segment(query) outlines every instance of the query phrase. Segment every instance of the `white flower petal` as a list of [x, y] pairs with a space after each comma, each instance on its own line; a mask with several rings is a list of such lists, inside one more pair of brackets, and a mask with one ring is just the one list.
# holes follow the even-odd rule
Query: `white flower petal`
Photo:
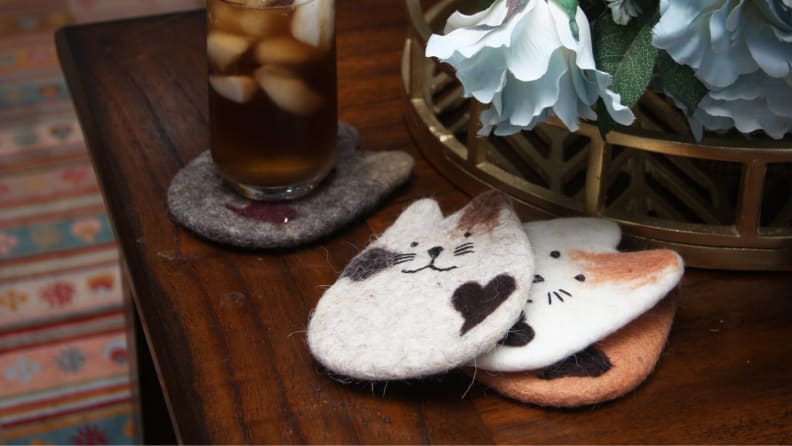
[[723, 87], [733, 82], [742, 74], [749, 73], [759, 68], [751, 56], [743, 39], [734, 40], [732, 35], [726, 34], [730, 26], [726, 22], [740, 16], [736, 11], [728, 9], [731, 4], [730, 0], [699, 0], [694, 2], [686, 0], [667, 0], [666, 10], [662, 12], [660, 20], [653, 30], [653, 45], [668, 52], [675, 61], [692, 67], [700, 79], [708, 85], [716, 87]]
[[779, 139], [792, 130], [792, 91], [784, 80], [772, 78], [760, 72], [743, 77], [733, 85], [721, 90], [713, 91], [703, 98], [691, 120], [700, 122], [703, 127], [710, 130], [726, 130], [733, 127], [741, 132], [746, 133], [762, 130], [773, 138]]
[[576, 55], [576, 63], [577, 67], [586, 70], [596, 70], [596, 65], [593, 50], [590, 26], [588, 20], [582, 10], [583, 9], [578, 8], [576, 19], [579, 27], [579, 39], [576, 46], [574, 48]]
[[709, 96], [714, 99], [726, 101], [739, 100], [753, 100], [763, 96], [766, 93], [763, 85], [767, 76], [760, 71], [743, 75], [732, 84], [722, 89], [714, 89], [709, 92]]
[[781, 30], [777, 28], [774, 28], [773, 30], [778, 40], [788, 43], [792, 43], [792, 31], [786, 32]]
[[615, 23], [622, 25], [628, 24], [631, 19], [638, 16], [641, 12], [639, 6], [632, 0], [606, 0], [608, 5], [611, 10], [612, 17]]
[[569, 72], [565, 72], [559, 80], [559, 95], [557, 100], [553, 106], [553, 112], [566, 126], [571, 131], [577, 131], [579, 127], [578, 124], [578, 100]]
[[781, 0], [755, 0], [756, 5], [770, 23], [781, 30], [792, 31], [792, 11], [789, 6], [784, 4]]
[[778, 116], [785, 117], [792, 123], [792, 88], [787, 87], [785, 82], [781, 80], [772, 79], [774, 85], [767, 86], [767, 89], [773, 93], [766, 94], [767, 105], [771, 112]]
[[723, 5], [711, 15], [709, 22], [709, 28], [710, 36], [713, 52], [718, 53], [723, 53], [728, 51], [728, 47], [732, 45], [730, 32], [727, 28], [727, 21], [730, 12], [728, 3]]
[[780, 0], [661, 0], [661, 18], [653, 30], [653, 44], [657, 47], [666, 50], [677, 63], [688, 65], [694, 69], [697, 77], [710, 87], [717, 89], [726, 87], [736, 81], [740, 76], [760, 70], [774, 77], [787, 77], [792, 71], [792, 14], [778, 12], [785, 7], [779, 4]]
[[[573, 37], [569, 17], [554, 1], [540, 0], [522, 0], [515, 9], [499, 16], [493, 12], [471, 16], [454, 15], [448, 28], [454, 30], [444, 36], [432, 36], [427, 46], [426, 55], [437, 57], [453, 66], [467, 96], [472, 96], [483, 103], [491, 103], [491, 107], [481, 113], [481, 135], [486, 135], [493, 131], [497, 135], [512, 134], [524, 129], [529, 129], [555, 115], [571, 130], [576, 130], [580, 119], [595, 119], [596, 114], [591, 107], [601, 97], [606, 104], [607, 108], [617, 122], [627, 125], [634, 119], [632, 112], [620, 103], [620, 96], [609, 89], [610, 75], [596, 70], [591, 43], [590, 25], [582, 9], [578, 8], [576, 14], [579, 38]], [[503, 7], [503, 0], [499, 0], [494, 7]]]
[[773, 27], [769, 23], [765, 22], [760, 12], [756, 9], [752, 9], [746, 16], [747, 25], [744, 30], [745, 40], [752, 57], [761, 68], [766, 73], [773, 77], [779, 78], [787, 76], [790, 72], [792, 61], [792, 44], [778, 39]]
[[[540, 0], [539, 4], [544, 6], [555, 23], [555, 27], [558, 37], [561, 41], [563, 46], [574, 51], [578, 49], [578, 42], [572, 32], [570, 25], [570, 16], [554, 1], [541, 2]], [[582, 11], [579, 7], [576, 12], [576, 21]], [[584, 20], [582, 21], [588, 22], [588, 21], [583, 14]]]
[[731, 119], [734, 123], [734, 127], [739, 131], [747, 134], [758, 130], [762, 130], [773, 138], [778, 139], [783, 138], [784, 134], [792, 129], [792, 121], [779, 116], [772, 113], [768, 107], [757, 107], [757, 103], [753, 101], [744, 101], [740, 100], [727, 102], [709, 100], [706, 96], [698, 108], [713, 117], [722, 117]]
[[425, 54], [428, 57], [436, 57], [440, 59], [447, 59], [462, 48], [478, 45], [481, 41], [489, 32], [484, 30], [459, 29], [445, 35], [432, 35], [428, 40]]
[[559, 97], [559, 82], [566, 70], [567, 65], [562, 54], [562, 48], [553, 53], [546, 75], [536, 80], [524, 82], [514, 78], [510, 81], [503, 93], [503, 115], [509, 118], [510, 122], [514, 124], [528, 127], [536, 116], [546, 109], [552, 107]]
[[508, 52], [508, 68], [518, 80], [525, 81], [531, 81], [541, 78], [547, 70], [552, 54], [562, 43], [554, 26], [551, 15], [546, 3], [540, 0], [531, 2], [536, 6], [530, 14], [523, 15], [520, 19], [520, 27], [515, 30], [514, 37]]
[[616, 122], [622, 125], [630, 125], [635, 119], [633, 112], [627, 107], [621, 104], [621, 96], [611, 90], [606, 90], [604, 94], [603, 101], [610, 115], [614, 120]]
[[507, 8], [504, 0], [494, 1], [487, 9], [471, 15], [462, 14], [458, 11], [453, 13], [448, 19], [444, 31], [445, 35], [458, 28], [466, 28], [475, 26], [481, 24], [492, 26], [496, 26], [502, 24], [507, 12]]
[[474, 97], [479, 101], [483, 103], [488, 103], [492, 101], [495, 94], [502, 89], [506, 80], [506, 64], [504, 52], [495, 49], [485, 48], [476, 59], [466, 59], [457, 64], [456, 71], [456, 75], [464, 87], [466, 97]]

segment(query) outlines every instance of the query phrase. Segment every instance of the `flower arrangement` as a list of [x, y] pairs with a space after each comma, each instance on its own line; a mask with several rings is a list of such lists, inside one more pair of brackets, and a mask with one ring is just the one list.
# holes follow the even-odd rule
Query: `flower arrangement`
[[491, 106], [481, 114], [481, 134], [507, 135], [532, 128], [554, 116], [575, 132], [581, 119], [596, 120], [603, 134], [616, 125], [630, 125], [635, 119], [632, 109], [648, 87], [662, 93], [686, 114], [693, 135], [700, 141], [705, 130], [722, 132], [734, 129], [746, 135], [761, 131], [778, 140], [792, 131], [792, 0], [579, 0], [488, 0], [479, 13], [468, 15], [457, 12], [449, 17], [443, 35], [431, 35], [425, 53], [453, 66], [467, 96]]

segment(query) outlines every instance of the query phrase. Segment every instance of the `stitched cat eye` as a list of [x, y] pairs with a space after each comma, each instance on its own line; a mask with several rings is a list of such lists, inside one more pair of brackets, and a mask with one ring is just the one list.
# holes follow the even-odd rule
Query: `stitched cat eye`
[[581, 274], [580, 274], [576, 276], [575, 275], [574, 279], [581, 282], [584, 282], [586, 279], [585, 275]]
[[413, 248], [417, 246], [418, 246], [418, 242], [413, 241], [410, 245], [410, 247], [414, 247]]
[[464, 233], [464, 237], [467, 238], [471, 236], [473, 234], [469, 231], [467, 231]]
[[561, 254], [559, 251], [552, 251], [550, 254], [551, 257], [556, 259], [560, 258]]
[[540, 275], [537, 274], [534, 276], [533, 283], [539, 283], [544, 282], [544, 278]]

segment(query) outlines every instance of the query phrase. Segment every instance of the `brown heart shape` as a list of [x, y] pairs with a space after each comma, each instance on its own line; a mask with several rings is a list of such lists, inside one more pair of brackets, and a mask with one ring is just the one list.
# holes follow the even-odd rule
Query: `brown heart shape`
[[464, 317], [464, 322], [460, 330], [460, 336], [464, 335], [471, 329], [483, 321], [503, 303], [516, 289], [516, 283], [514, 278], [507, 274], [500, 274], [483, 287], [477, 282], [467, 282], [459, 286], [454, 292], [452, 298], [453, 307]]

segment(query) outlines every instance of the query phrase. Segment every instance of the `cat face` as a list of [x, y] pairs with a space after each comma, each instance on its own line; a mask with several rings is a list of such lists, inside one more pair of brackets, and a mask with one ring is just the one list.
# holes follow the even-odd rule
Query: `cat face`
[[610, 221], [598, 219], [570, 219], [549, 220], [554, 223], [546, 222], [527, 223], [524, 227], [527, 233], [534, 237], [534, 250], [536, 258], [537, 269], [533, 279], [533, 287], [530, 304], [560, 305], [572, 300], [576, 295], [592, 289], [592, 283], [598, 278], [592, 277], [593, 268], [576, 261], [577, 256], [586, 252], [612, 253], [619, 242], [622, 235], [618, 225]]
[[534, 266], [528, 239], [505, 196], [495, 191], [477, 196], [464, 208], [445, 218], [435, 200], [419, 200], [406, 209], [389, 229], [351, 261], [338, 280], [322, 297], [309, 324], [309, 344], [315, 357], [335, 372], [367, 380], [396, 379], [441, 373], [462, 364], [491, 347], [516, 320], [526, 300]]
[[523, 227], [534, 245], [536, 269], [530, 294], [521, 319], [493, 352], [477, 359], [477, 366], [490, 370], [507, 371], [531, 370], [549, 366], [588, 347], [595, 342], [614, 332], [651, 308], [675, 286], [683, 272], [682, 259], [670, 250], [658, 250], [624, 253], [616, 251], [621, 235], [618, 225], [609, 221], [590, 218], [568, 218], [528, 223]]
[[501, 216], [502, 210], [508, 205], [501, 194], [490, 194], [476, 198], [462, 210], [445, 219], [438, 205], [434, 200], [420, 200], [405, 210], [393, 225], [363, 253], [354, 259], [340, 276], [356, 280], [364, 280], [387, 269], [391, 273], [416, 274], [419, 280], [430, 277], [434, 273], [443, 273], [476, 265], [480, 257], [476, 255], [479, 245], [485, 249], [503, 242], [504, 231], [496, 230], [501, 226], [515, 223]]

